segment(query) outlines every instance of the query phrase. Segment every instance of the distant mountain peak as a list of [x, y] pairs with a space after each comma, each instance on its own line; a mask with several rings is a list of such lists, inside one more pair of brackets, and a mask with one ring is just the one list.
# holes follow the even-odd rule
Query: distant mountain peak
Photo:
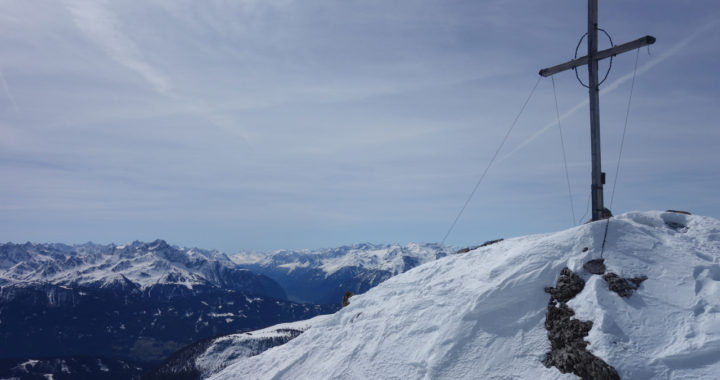
[[150, 243], [145, 244], [149, 250], [155, 250], [155, 251], [159, 250], [163, 250], [173, 248], [168, 245], [166, 241], [161, 239], [156, 239], [156, 240]]

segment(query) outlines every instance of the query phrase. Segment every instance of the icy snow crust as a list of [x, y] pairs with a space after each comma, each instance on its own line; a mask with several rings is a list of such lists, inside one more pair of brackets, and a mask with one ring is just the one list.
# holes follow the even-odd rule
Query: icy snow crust
[[554, 284], [563, 266], [582, 274], [587, 281], [586, 287], [569, 305], [576, 310], [578, 318], [595, 322], [589, 337], [589, 350], [615, 368], [623, 379], [713, 379], [720, 375], [720, 221], [706, 217], [660, 212], [627, 213], [611, 220], [604, 257], [608, 270], [626, 278], [646, 274], [648, 278], [631, 298], [622, 298], [610, 291], [600, 276], [587, 274], [581, 267], [585, 261], [599, 257], [605, 222], [596, 222], [557, 233], [522, 237], [428, 263], [390, 279], [362, 295], [352, 297], [350, 305], [327, 319], [320, 321], [294, 340], [256, 356], [240, 360], [211, 379], [340, 379], [438, 379], [476, 378], [485, 379], [573, 379], [574, 375], [564, 375], [554, 368], [545, 368], [540, 361], [550, 348], [544, 324], [549, 297], [542, 289]]

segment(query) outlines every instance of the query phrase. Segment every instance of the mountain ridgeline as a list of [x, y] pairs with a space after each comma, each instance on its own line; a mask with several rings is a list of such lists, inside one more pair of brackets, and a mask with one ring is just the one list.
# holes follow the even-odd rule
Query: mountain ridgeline
[[247, 253], [241, 253], [231, 256], [232, 260], [242, 267], [266, 276], [278, 282], [286, 291], [290, 300], [301, 302], [322, 304], [337, 303], [341, 301], [344, 293], [350, 291], [356, 294], [363, 293], [393, 276], [411, 269], [417, 266], [446, 256], [455, 252], [453, 249], [436, 244], [422, 244], [412, 243], [404, 246], [396, 244], [378, 245], [365, 243], [328, 249], [292, 251], [286, 250], [278, 251], [272, 254], [259, 256]]

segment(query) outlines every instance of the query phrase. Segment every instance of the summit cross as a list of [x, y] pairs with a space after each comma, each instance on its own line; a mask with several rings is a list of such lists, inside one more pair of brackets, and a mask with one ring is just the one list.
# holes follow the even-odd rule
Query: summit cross
[[611, 216], [610, 211], [605, 208], [603, 197], [603, 186], [605, 182], [605, 174], [601, 170], [601, 156], [599, 106], [598, 61], [645, 46], [653, 44], [657, 39], [649, 35], [635, 40], [600, 51], [598, 51], [598, 0], [588, 0], [588, 21], [587, 44], [588, 50], [587, 55], [561, 64], [540, 70], [539, 75], [546, 77], [584, 65], [588, 65], [589, 82], [587, 86], [589, 90], [590, 123], [591, 131], [592, 181], [591, 187], [592, 207], [592, 221], [604, 219]]

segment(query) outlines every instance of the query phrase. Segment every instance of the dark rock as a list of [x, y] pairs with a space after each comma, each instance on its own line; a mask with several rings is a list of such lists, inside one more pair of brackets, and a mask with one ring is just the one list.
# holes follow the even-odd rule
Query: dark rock
[[689, 214], [685, 212], [678, 212], [673, 210], [669, 210], [668, 212], [661, 215], [661, 217], [667, 227], [675, 231], [680, 233], [684, 233], [688, 231], [687, 222], [687, 218], [688, 217], [684, 216]]
[[640, 286], [641, 283], [648, 279], [648, 277], [643, 275], [643, 276], [636, 277], [628, 279], [628, 280], [634, 284], [635, 284], [636, 288]]
[[688, 228], [683, 224], [671, 221], [665, 221], [665, 225], [671, 229], [682, 233], [687, 232]]
[[575, 312], [565, 304], [584, 288], [584, 282], [577, 274], [564, 267], [555, 287], [549, 287], [544, 290], [552, 295], [548, 305], [545, 325], [551, 345], [551, 351], [547, 353], [542, 362], [548, 368], [554, 366], [562, 373], [572, 373], [584, 379], [619, 380], [620, 378], [616, 370], [601, 359], [596, 357], [586, 350], [588, 343], [584, 339], [589, 333], [593, 325], [592, 321], [583, 321], [573, 318]]
[[[543, 362], [548, 368], [554, 364], [562, 373], [573, 373], [582, 379], [587, 380], [619, 380], [620, 376], [614, 368], [610, 366], [601, 359], [596, 357], [587, 351], [570, 349], [556, 350], [551, 358], [549, 353]], [[552, 361], [552, 364], [548, 365], [547, 361]], [[562, 368], [557, 366], [556, 363], [560, 364]]]
[[456, 253], [459, 254], [466, 253], [470, 251], [478, 248], [485, 247], [498, 243], [504, 240], [505, 239], [501, 238], [499, 239], [498, 239], [487, 241], [480, 245], [463, 248], [457, 251]]
[[595, 259], [587, 262], [583, 265], [583, 269], [588, 272], [592, 274], [600, 275], [605, 273], [606, 269], [606, 267], [604, 263], [604, 259]]
[[674, 210], [670, 209], [672, 210], [666, 210], [666, 212], [678, 213], [680, 214], [689, 215], [693, 215], [689, 212], [680, 210]]
[[613, 215], [611, 211], [607, 208], [604, 208], [602, 213], [601, 214], [601, 218], [603, 219], [607, 219], [613, 217]]
[[[612, 212], [607, 208], [604, 208], [600, 214], [599, 216], [599, 220], [602, 220], [612, 218], [613, 216]], [[595, 221], [592, 218], [585, 222], [585, 224], [590, 223]]]
[[469, 247], [463, 248], [455, 252], [457, 254], [467, 253], [468, 252], [477, 248], [479, 248], [479, 246], [472, 246], [474, 247]]
[[586, 252], [590, 249], [588, 247], [584, 247], [582, 250], [582, 252]]
[[566, 302], [573, 298], [583, 290], [585, 283], [585, 281], [567, 267], [562, 270], [556, 286], [557, 287], [546, 287], [544, 291], [551, 295], [551, 301]]
[[350, 303], [349, 299], [354, 295], [354, 293], [349, 291], [346, 291], [343, 297], [342, 302], [342, 307], [345, 307], [349, 305]]
[[593, 324], [591, 321], [582, 321], [575, 319], [571, 319], [575, 314], [573, 310], [565, 303], [553, 304], [548, 305], [545, 324], [546, 328], [552, 336], [551, 345], [553, 349], [562, 349], [571, 346], [579, 349], [583, 349], [589, 344], [581, 338], [587, 336]]
[[647, 279], [647, 276], [643, 276], [626, 279], [621, 277], [614, 273], [611, 272], [604, 275], [603, 278], [607, 283], [610, 290], [616, 293], [622, 297], [628, 298], [632, 295], [634, 291], [638, 289], [641, 283]]
[[500, 242], [504, 240], [505, 239], [501, 238], [499, 239], [487, 241], [484, 243], [480, 245], [480, 247], [484, 247], [492, 245]]

